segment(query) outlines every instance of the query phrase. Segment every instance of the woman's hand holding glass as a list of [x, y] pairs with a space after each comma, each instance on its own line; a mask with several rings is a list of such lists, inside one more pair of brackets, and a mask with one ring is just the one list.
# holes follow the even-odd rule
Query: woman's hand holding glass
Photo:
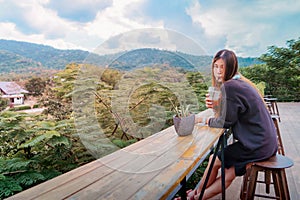
[[215, 114], [216, 114], [219, 102], [220, 95], [221, 93], [219, 89], [215, 87], [209, 87], [208, 90], [208, 94], [207, 92], [205, 100], [206, 104], [206, 107], [209, 108], [213, 109]]
[[211, 99], [209, 94], [206, 94], [205, 103], [206, 101], [206, 107], [209, 108], [213, 108], [213, 107], [214, 101], [213, 103], [212, 97]]

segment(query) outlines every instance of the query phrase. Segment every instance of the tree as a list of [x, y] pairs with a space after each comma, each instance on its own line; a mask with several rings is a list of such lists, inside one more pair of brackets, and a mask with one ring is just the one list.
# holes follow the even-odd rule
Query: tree
[[80, 65], [72, 63], [66, 66], [66, 69], [56, 74], [53, 79], [49, 80], [46, 87], [45, 91], [41, 99], [41, 102], [46, 108], [44, 112], [45, 114], [49, 114], [53, 117], [58, 120], [69, 119], [71, 115], [72, 111], [72, 96], [71, 94], [73, 90], [74, 86], [74, 81], [75, 81], [80, 68]]
[[270, 92], [268, 91], [266, 91], [266, 81], [268, 81], [267, 78], [273, 72], [267, 71], [267, 65], [265, 64], [255, 64], [255, 65], [247, 67], [244, 67], [240, 69], [241, 74], [252, 81], [256, 86], [264, 97], [265, 94], [270, 94]]
[[268, 52], [262, 55], [259, 59], [266, 63], [261, 64], [257, 64], [252, 66], [241, 68], [240, 71], [244, 76], [248, 78], [256, 84], [265, 84], [264, 93], [272, 95], [278, 98], [279, 101], [299, 101], [300, 99], [299, 91], [300, 83], [300, 40], [291, 40], [286, 43], [288, 47], [284, 47], [280, 48], [275, 46], [268, 47]]
[[300, 94], [299, 90], [300, 86], [300, 38], [297, 40], [291, 40], [287, 41], [287, 47], [281, 47], [272, 46], [268, 48], [268, 52], [260, 57], [260, 60], [264, 61], [267, 66], [267, 70], [266, 68], [267, 73], [265, 77], [266, 86], [266, 90], [271, 94], [275, 96], [280, 100], [285, 101], [300, 101]]
[[39, 96], [42, 95], [42, 94], [44, 90], [46, 85], [46, 81], [42, 80], [42, 78], [38, 77], [33, 78], [29, 79], [27, 83], [25, 85], [26, 90], [28, 90], [29, 91], [31, 95], [35, 96]]
[[186, 75], [187, 79], [189, 83], [192, 87], [196, 94], [199, 102], [199, 110], [203, 110], [207, 107], [205, 107], [205, 103], [204, 98], [208, 88], [205, 82], [203, 75], [199, 72], [187, 72]]
[[258, 83], [262, 81], [267, 81], [267, 74], [271, 73], [273, 72], [268, 71], [267, 66], [266, 64], [256, 64], [251, 66], [240, 68], [240, 70], [241, 74], [255, 83]]
[[8, 103], [7, 99], [1, 98], [1, 95], [0, 97], [0, 111], [4, 110], [8, 105]]
[[122, 75], [120, 71], [113, 69], [107, 68], [109, 69], [104, 70], [102, 74], [100, 80], [101, 78], [101, 81], [105, 82], [110, 85], [114, 88], [115, 86], [121, 78]]

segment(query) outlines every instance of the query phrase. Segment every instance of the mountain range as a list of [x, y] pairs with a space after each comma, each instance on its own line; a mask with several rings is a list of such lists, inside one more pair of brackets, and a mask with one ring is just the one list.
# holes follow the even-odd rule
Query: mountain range
[[[138, 67], [151, 66], [158, 64], [181, 68], [185, 70], [196, 70], [203, 71], [208, 70], [213, 56], [199, 56], [191, 55], [180, 52], [175, 52], [164, 50], [146, 48], [133, 50], [126, 52], [121, 52], [116, 54], [102, 55], [97, 55], [87, 51], [79, 50], [63, 50], [40, 44], [31, 43], [20, 41], [0, 39], [0, 74], [4, 74], [13, 72], [16, 73], [22, 73], [29, 72], [34, 73], [43, 70], [63, 70], [68, 63], [86, 63], [95, 64], [98, 66], [107, 66], [123, 70], [130, 70]], [[238, 57], [240, 67], [248, 66], [262, 63], [256, 58], [247, 57], [249, 58]]]

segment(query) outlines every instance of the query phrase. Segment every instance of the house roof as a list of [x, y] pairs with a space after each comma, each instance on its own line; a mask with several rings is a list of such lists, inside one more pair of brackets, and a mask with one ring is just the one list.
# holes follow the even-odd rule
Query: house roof
[[4, 93], [2, 94], [9, 95], [16, 94], [29, 93], [28, 91], [21, 88], [17, 83], [13, 82], [0, 82], [0, 90]]

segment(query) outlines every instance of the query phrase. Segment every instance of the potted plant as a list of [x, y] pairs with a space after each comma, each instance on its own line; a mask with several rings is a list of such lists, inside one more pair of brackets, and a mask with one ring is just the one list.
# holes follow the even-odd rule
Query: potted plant
[[178, 107], [176, 107], [172, 104], [174, 108], [175, 113], [176, 113], [173, 117], [173, 119], [174, 127], [178, 136], [186, 136], [192, 134], [194, 128], [195, 120], [195, 114], [192, 114], [189, 109], [190, 105], [181, 105]]

